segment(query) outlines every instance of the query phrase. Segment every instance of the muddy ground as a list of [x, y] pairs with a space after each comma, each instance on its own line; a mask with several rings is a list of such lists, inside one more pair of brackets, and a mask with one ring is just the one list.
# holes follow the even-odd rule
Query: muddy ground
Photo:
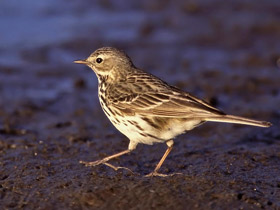
[[[0, 200], [0, 209], [171, 209], [280, 209], [280, 132], [279, 128], [280, 80], [280, 5], [279, 1], [203, 1], [143, 1], [139, 2], [115, 1], [68, 1], [64, 0], [28, 1], [20, 5], [13, 0], [0, 2]], [[87, 57], [93, 51], [100, 46], [114, 46], [125, 50], [134, 60], [135, 65], [150, 72], [179, 87], [207, 100], [217, 107], [229, 113], [269, 121], [275, 125], [270, 128], [262, 128], [216, 123], [208, 123], [176, 139], [174, 149], [161, 168], [162, 173], [182, 173], [171, 177], [159, 177], [145, 178], [144, 175], [152, 171], [166, 149], [166, 145], [139, 145], [134, 152], [110, 162], [115, 165], [129, 167], [135, 174], [123, 170], [115, 171], [104, 165], [91, 168], [80, 164], [80, 160], [96, 160], [127, 148], [128, 140], [113, 127], [100, 108], [97, 96], [97, 80], [93, 72], [85, 67], [73, 64], [73, 60]]]

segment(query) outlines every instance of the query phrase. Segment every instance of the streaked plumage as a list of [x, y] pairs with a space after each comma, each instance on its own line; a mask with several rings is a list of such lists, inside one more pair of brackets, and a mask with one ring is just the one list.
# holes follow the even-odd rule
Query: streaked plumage
[[129, 57], [123, 52], [111, 47], [105, 47], [97, 50], [93, 53], [85, 60], [79, 60], [74, 62], [88, 65], [96, 73], [99, 83], [99, 95], [100, 103], [104, 111], [107, 116], [118, 130], [128, 137], [130, 141], [128, 149], [120, 153], [110, 156], [99, 161], [84, 163], [91, 166], [104, 163], [113, 158], [127, 153], [135, 149], [138, 143], [151, 144], [155, 143], [166, 142], [168, 146], [167, 151], [154, 171], [150, 175], [161, 175], [156, 173], [173, 146], [173, 140], [176, 136], [185, 132], [207, 121], [244, 124], [262, 127], [269, 127], [271, 123], [262, 121], [258, 121], [246, 118], [236, 116], [228, 115], [190, 94], [170, 85], [156, 77], [141, 70], [135, 67]]

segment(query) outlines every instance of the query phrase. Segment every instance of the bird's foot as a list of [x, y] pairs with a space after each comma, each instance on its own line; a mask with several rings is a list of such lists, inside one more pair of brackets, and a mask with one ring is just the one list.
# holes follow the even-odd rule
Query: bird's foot
[[115, 170], [116, 171], [118, 171], [120, 169], [124, 169], [128, 171], [133, 174], [135, 174], [133, 171], [128, 168], [124, 167], [119, 167], [118, 165], [118, 167], [108, 163], [105, 163], [103, 164]]
[[162, 174], [155, 171], [152, 172], [144, 176], [147, 177], [152, 177], [156, 176], [163, 177], [168, 177], [176, 175], [182, 175], [182, 173], [178, 173], [166, 174]]
[[91, 167], [96, 166], [101, 164], [105, 164], [106, 162], [107, 161], [103, 159], [101, 160], [94, 161], [90, 162], [84, 161], [79, 161], [79, 163], [83, 164], [87, 167]]
[[128, 171], [133, 174], [136, 174], [133, 171], [128, 168], [124, 167], [118, 167], [113, 165], [109, 163], [107, 163], [107, 160], [101, 159], [103, 160], [92, 161], [94, 162], [79, 161], [79, 163], [83, 164], [87, 167], [91, 167], [96, 166], [102, 164], [103, 164], [115, 170], [116, 171], [118, 171], [120, 169], [124, 169]]

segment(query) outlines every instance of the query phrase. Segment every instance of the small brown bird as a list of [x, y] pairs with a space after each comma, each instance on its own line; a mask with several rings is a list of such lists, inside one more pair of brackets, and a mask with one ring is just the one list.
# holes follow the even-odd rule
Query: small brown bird
[[228, 115], [205, 102], [188, 93], [170, 85], [155, 76], [145, 72], [135, 67], [130, 58], [123, 52], [117, 49], [110, 47], [103, 47], [92, 53], [87, 59], [74, 61], [75, 63], [84, 64], [91, 68], [97, 76], [98, 80], [98, 93], [101, 106], [103, 110], [114, 126], [130, 140], [128, 149], [118, 153], [93, 162], [80, 161], [87, 166], [95, 166], [100, 164], [104, 164], [114, 167], [106, 162], [112, 159], [128, 153], [135, 149], [138, 143], [148, 144], [159, 143], [166, 143], [168, 147], [165, 153], [152, 173], [146, 176], [167, 176], [158, 172], [158, 171], [174, 145], [173, 139], [178, 135], [186, 132], [207, 121], [243, 124], [262, 127], [268, 127], [272, 125], [270, 122], [260, 121], [232, 115]]

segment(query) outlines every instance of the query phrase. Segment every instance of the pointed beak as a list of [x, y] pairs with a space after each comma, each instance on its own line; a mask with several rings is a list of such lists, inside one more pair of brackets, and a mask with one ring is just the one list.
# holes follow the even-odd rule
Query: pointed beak
[[85, 60], [78, 60], [74, 61], [74, 63], [81, 64], [83, 64], [87, 65], [88, 63], [88, 61], [84, 59]]

